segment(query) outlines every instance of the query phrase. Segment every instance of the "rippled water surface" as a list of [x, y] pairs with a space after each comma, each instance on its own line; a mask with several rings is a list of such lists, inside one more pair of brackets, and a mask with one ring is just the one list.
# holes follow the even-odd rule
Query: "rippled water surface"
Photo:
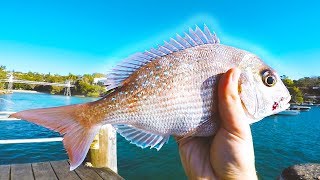
[[[283, 168], [294, 164], [310, 162], [320, 163], [320, 107], [313, 107], [309, 112], [303, 112], [297, 116], [272, 116], [252, 125], [257, 169], [260, 178], [265, 179], [275, 179], [280, 173]], [[182, 166], [181, 166], [176, 144], [173, 139], [158, 152], [156, 150], [144, 149], [144, 150], [126, 142], [122, 137], [118, 136], [118, 164], [119, 174], [127, 179], [186, 179]], [[4, 145], [0, 145], [0, 164], [22, 163], [68, 159], [61, 142], [52, 142], [50, 143], [16, 144]], [[35, 108], [82, 103], [96, 100], [93, 98], [80, 98], [74, 97], [56, 96], [45, 94], [14, 93], [10, 95], [0, 95], [0, 111], [16, 111]], [[23, 121], [0, 121], [0, 139], [19, 139], [49, 137], [58, 137], [59, 134], [42, 127]]]

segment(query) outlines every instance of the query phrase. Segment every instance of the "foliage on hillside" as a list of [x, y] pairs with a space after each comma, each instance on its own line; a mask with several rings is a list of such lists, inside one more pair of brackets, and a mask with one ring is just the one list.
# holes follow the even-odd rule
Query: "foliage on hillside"
[[[55, 83], [65, 83], [68, 79], [76, 86], [72, 89], [71, 87], [72, 95], [83, 95], [93, 97], [97, 97], [103, 95], [106, 91], [105, 87], [101, 84], [94, 84], [93, 79], [106, 76], [99, 73], [90, 74], [86, 74], [82, 76], [78, 76], [70, 73], [70, 74], [66, 76], [62, 76], [57, 74], [42, 74], [34, 72], [22, 73], [24, 72], [14, 72], [13, 74], [15, 79], [20, 79], [33, 81], [37, 81]], [[13, 89], [17, 89], [28, 90], [33, 90], [41, 92], [47, 92], [53, 94], [63, 94], [64, 90], [64, 87], [52, 86], [33, 85], [23, 84], [14, 83]], [[0, 66], [0, 79], [7, 79], [7, 74], [5, 66]], [[0, 83], [0, 89], [4, 89], [7, 83]]]
[[316, 87], [320, 87], [320, 76], [316, 77], [307, 77], [301, 78], [298, 80], [292, 80], [288, 77], [284, 75], [280, 77], [284, 83], [287, 87], [292, 97], [292, 100], [290, 101], [297, 103], [301, 103], [305, 101], [314, 102], [320, 103], [319, 102], [319, 98], [315, 99], [316, 98], [310, 98], [310, 96], [320, 96], [320, 88], [318, 89], [314, 88]]
[[[6, 69], [6, 67], [4, 66], [0, 66], [0, 79], [6, 79], [7, 74]], [[1, 83], [0, 81], [0, 90], [4, 89], [5, 87], [5, 83]]]

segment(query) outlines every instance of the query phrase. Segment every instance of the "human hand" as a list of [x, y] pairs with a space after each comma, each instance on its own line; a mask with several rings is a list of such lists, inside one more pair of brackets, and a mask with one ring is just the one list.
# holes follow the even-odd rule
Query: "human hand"
[[223, 74], [219, 82], [218, 93], [219, 112], [221, 119], [221, 123], [219, 129], [214, 137], [193, 137], [189, 139], [181, 139], [177, 138], [179, 142], [179, 150], [181, 161], [187, 175], [191, 179], [257, 179], [255, 168], [253, 144], [251, 132], [249, 123], [244, 112], [238, 92], [238, 82], [241, 70], [234, 68]]

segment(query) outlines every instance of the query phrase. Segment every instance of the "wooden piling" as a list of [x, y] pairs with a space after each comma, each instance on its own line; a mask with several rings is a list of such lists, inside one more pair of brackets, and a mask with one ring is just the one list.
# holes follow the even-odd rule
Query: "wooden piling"
[[92, 167], [101, 168], [105, 167], [109, 168], [115, 172], [117, 173], [117, 149], [116, 132], [113, 126], [111, 125], [105, 125], [101, 127], [99, 134], [97, 134], [92, 144], [91, 145], [89, 152], [87, 156], [87, 164], [92, 165]]

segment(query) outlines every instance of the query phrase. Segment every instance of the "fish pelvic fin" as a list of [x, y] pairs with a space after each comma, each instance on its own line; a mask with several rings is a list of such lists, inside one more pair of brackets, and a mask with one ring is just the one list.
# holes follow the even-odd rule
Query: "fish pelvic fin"
[[98, 132], [100, 128], [100, 124], [92, 124], [90, 125], [85, 117], [78, 114], [86, 114], [86, 110], [89, 109], [89, 104], [80, 104], [78, 105], [74, 105], [58, 107], [29, 110], [19, 112], [11, 115], [11, 117], [22, 119], [45, 127], [60, 133], [63, 137], [63, 143], [66, 150], [68, 154], [70, 162], [70, 171], [75, 169], [83, 162], [93, 140], [95, 136]]
[[150, 147], [150, 149], [154, 148], [158, 150], [159, 151], [165, 143], [168, 143], [170, 135], [162, 135], [150, 132], [150, 131], [143, 130], [130, 125], [116, 124], [118, 125], [113, 125], [118, 133], [122, 136], [132, 144], [134, 144], [139, 147], [143, 149], [147, 147]]

